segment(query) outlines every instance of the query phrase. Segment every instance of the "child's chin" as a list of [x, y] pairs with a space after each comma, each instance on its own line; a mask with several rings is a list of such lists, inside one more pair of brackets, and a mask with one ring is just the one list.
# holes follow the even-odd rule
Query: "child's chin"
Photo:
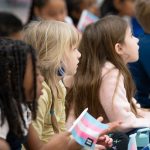
[[132, 63], [133, 63], [138, 61], [139, 57], [138, 57], [134, 58], [134, 59], [129, 62]]
[[137, 62], [139, 58], [138, 56], [134, 61], [135, 62]]

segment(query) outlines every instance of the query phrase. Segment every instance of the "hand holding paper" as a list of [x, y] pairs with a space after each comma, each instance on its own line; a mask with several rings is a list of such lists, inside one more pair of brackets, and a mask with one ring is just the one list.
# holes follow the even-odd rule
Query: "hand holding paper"
[[83, 32], [86, 26], [99, 20], [99, 18], [92, 13], [87, 10], [83, 10], [83, 11], [80, 18], [79, 22], [77, 26], [77, 29], [82, 32]]
[[90, 115], [87, 111], [89, 109], [85, 109], [81, 114], [75, 121], [72, 127], [71, 127], [69, 131], [73, 134], [72, 135], [76, 142], [85, 147], [87, 147], [91, 149], [94, 149], [96, 143], [97, 143], [99, 136], [103, 135], [110, 132], [116, 128], [119, 124], [119, 122], [115, 122], [108, 124], [104, 124], [100, 122]]

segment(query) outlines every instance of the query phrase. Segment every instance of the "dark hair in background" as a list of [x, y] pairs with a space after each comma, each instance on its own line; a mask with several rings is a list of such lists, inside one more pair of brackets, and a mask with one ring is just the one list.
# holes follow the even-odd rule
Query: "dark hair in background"
[[[23, 136], [23, 131], [22, 126], [23, 124], [25, 128], [26, 127], [25, 122], [23, 116], [23, 112], [22, 105], [23, 103], [26, 107], [28, 105], [32, 112], [32, 116], [34, 120], [36, 117], [37, 102], [36, 99], [36, 57], [34, 49], [30, 46], [21, 41], [15, 41], [8, 39], [0, 39], [0, 109], [2, 122], [0, 126], [3, 125], [5, 119], [7, 120], [11, 131], [12, 132], [18, 136]], [[26, 99], [24, 91], [23, 83], [24, 81], [24, 77], [26, 69], [27, 58], [30, 54], [31, 57], [33, 66], [33, 73], [34, 97], [32, 102], [27, 102]]]
[[[114, 4], [114, 0], [104, 0], [104, 1], [101, 6], [100, 9], [101, 13], [101, 17], [103, 17], [107, 15], [117, 15], [118, 14], [118, 10], [116, 9]], [[126, 1], [124, 0], [120, 0], [120, 2]]]
[[0, 12], [0, 37], [5, 37], [9, 36], [14, 33], [21, 31], [23, 27], [23, 25], [20, 19], [14, 15], [10, 13], [4, 12]]
[[27, 22], [28, 23], [32, 20], [36, 20], [37, 18], [35, 17], [37, 17], [34, 12], [34, 8], [36, 7], [40, 9], [42, 8], [47, 4], [48, 0], [32, 0], [31, 6], [30, 7], [29, 16]]
[[80, 6], [83, 1], [84, 0], [66, 0], [67, 7], [68, 11], [68, 15], [72, 18], [75, 25], [77, 25], [77, 24], [79, 20], [80, 19], [75, 18], [74, 14], [72, 13], [76, 12], [80, 12], [81, 14], [81, 11]]

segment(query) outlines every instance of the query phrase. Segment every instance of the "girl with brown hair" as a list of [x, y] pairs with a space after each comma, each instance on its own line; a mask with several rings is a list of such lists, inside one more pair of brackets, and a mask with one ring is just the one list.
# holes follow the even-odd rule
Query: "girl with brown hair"
[[133, 97], [134, 89], [134, 85], [129, 71], [127, 68], [127, 63], [137, 61], [138, 59], [138, 39], [132, 36], [131, 30], [128, 24], [124, 20], [119, 17], [115, 16], [108, 16], [103, 18], [99, 21], [95, 23], [88, 26], [83, 34], [82, 39], [79, 46], [79, 50], [82, 54], [76, 75], [74, 77], [74, 81], [75, 82], [71, 83], [72, 78], [70, 77], [64, 79], [66, 86], [70, 88], [72, 83], [72, 87], [69, 91], [66, 104], [67, 108], [68, 120], [68, 124], [72, 121], [74, 117], [78, 117], [82, 110], [88, 107], [89, 111], [94, 117], [98, 117], [101, 114], [104, 118], [104, 122], [111, 121], [121, 120], [122, 124], [116, 130], [127, 133], [135, 129], [145, 127], [150, 127], [150, 112], [146, 112], [141, 109], [135, 101]]

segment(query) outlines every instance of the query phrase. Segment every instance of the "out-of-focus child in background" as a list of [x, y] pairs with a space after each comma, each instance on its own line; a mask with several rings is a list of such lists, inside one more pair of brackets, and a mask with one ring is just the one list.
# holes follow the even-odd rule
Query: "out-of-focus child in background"
[[0, 37], [5, 37], [18, 40], [22, 38], [22, 34], [21, 31], [23, 27], [23, 25], [21, 21], [18, 17], [13, 14], [6, 12], [0, 12]]
[[136, 36], [136, 37], [141, 34], [143, 33], [143, 29], [142, 28], [139, 24], [135, 17], [135, 6], [136, 0], [104, 0], [104, 2], [102, 4], [100, 10], [101, 8], [101, 17], [103, 17], [107, 15], [113, 14], [114, 15], [118, 15], [122, 17], [131, 25], [134, 36]]
[[49, 20], [53, 19], [54, 20], [66, 22], [70, 24], [72, 24], [72, 20], [67, 14], [67, 9], [66, 5], [65, 0], [33, 0], [30, 8], [30, 12], [29, 17], [27, 22], [29, 23], [32, 20], [38, 20], [40, 19]]
[[143, 28], [144, 29], [144, 33], [140, 36], [138, 37], [139, 39], [139, 60], [136, 62], [129, 65], [129, 67], [136, 85], [136, 89], [137, 89], [135, 97], [137, 100], [141, 105], [141, 107], [148, 108], [150, 108], [150, 66], [149, 68], [150, 60], [150, 0], [137, 0], [136, 9], [136, 15], [137, 19]]
[[97, 16], [99, 16], [100, 15], [99, 10], [99, 6], [97, 5], [97, 1], [95, 0], [66, 0], [68, 11], [69, 16], [73, 19], [73, 22], [76, 27], [78, 23], [83, 10], [86, 9]]
[[104, 0], [103, 4], [102, 2], [101, 11], [101, 15], [102, 17], [110, 14], [122, 16], [133, 16], [134, 14], [134, 4], [135, 0], [110, 0], [112, 1], [108, 0]]

